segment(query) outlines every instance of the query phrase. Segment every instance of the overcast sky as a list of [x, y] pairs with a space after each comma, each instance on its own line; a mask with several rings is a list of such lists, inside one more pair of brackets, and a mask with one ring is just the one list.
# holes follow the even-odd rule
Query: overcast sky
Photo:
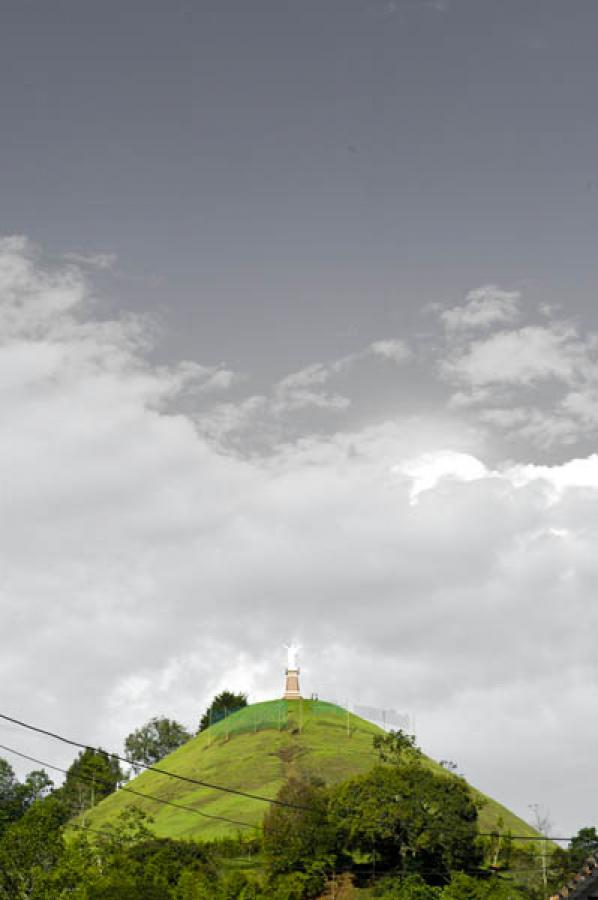
[[[287, 640], [302, 643], [303, 692], [409, 711], [426, 753], [454, 760], [473, 783], [525, 816], [534, 802], [549, 810], [555, 830], [566, 834], [597, 821], [598, 678], [596, 590], [598, 579], [598, 324], [596, 254], [598, 223], [598, 5], [592, 0], [206, 0], [199, 2], [32, 0], [2, 4], [0, 27], [0, 460], [1, 710], [111, 749], [153, 714], [168, 714], [194, 726], [211, 695], [224, 686], [248, 691], [252, 700], [280, 696]], [[0, 740], [60, 764], [67, 758], [61, 748], [0, 725]]]

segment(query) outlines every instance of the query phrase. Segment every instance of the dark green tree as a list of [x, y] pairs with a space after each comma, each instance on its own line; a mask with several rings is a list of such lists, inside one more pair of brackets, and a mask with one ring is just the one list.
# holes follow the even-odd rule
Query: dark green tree
[[420, 872], [426, 881], [442, 883], [453, 870], [471, 871], [481, 862], [481, 854], [477, 837], [477, 808], [464, 781], [454, 776], [438, 774], [418, 763], [406, 763], [399, 766], [378, 765], [365, 775], [354, 778], [340, 785], [334, 792], [331, 809], [348, 850], [366, 854], [381, 868], [394, 869], [405, 874]]
[[124, 743], [125, 755], [135, 769], [138, 762], [146, 765], [153, 765], [185, 743], [191, 738], [191, 734], [179, 722], [163, 717], [154, 717], [147, 723], [127, 736]]
[[114, 792], [125, 779], [118, 760], [114, 755], [109, 754], [105, 751], [88, 748], [80, 752], [77, 758], [69, 768], [63, 785], [60, 791], [62, 797], [70, 807], [72, 814], [76, 815], [91, 807], [110, 794]]
[[18, 820], [36, 800], [41, 799], [52, 789], [53, 783], [44, 771], [33, 771], [27, 775], [24, 782], [20, 783], [16, 777], [12, 768], [6, 760], [0, 758], [0, 836], [8, 825]]
[[[115, 821], [99, 830], [88, 833], [84, 825], [78, 827], [74, 834], [70, 834], [63, 854], [49, 873], [43, 887], [45, 891], [40, 899], [71, 897], [81, 900], [89, 900], [96, 888], [107, 890], [107, 897], [121, 883], [123, 888], [123, 895], [137, 887], [137, 881], [145, 887], [151, 877], [144, 869], [144, 861], [140, 863], [129, 855], [142, 842], [155, 840], [148, 824], [148, 816], [133, 806], [123, 811]], [[167, 896], [163, 890], [162, 898]]]
[[15, 795], [19, 810], [20, 815], [24, 814], [27, 809], [35, 802], [41, 800], [50, 794], [54, 786], [53, 782], [44, 770], [37, 770], [29, 773], [23, 782], [18, 784], [16, 788]]
[[397, 765], [404, 763], [417, 761], [421, 759], [422, 755], [421, 750], [417, 747], [414, 735], [409, 735], [400, 729], [396, 731], [390, 731], [385, 734], [375, 735], [373, 739], [373, 746], [377, 750], [381, 762]]
[[283, 785], [276, 798], [289, 806], [272, 805], [264, 817], [263, 828], [263, 848], [270, 874], [275, 876], [296, 871], [314, 873], [314, 865], [321, 870], [334, 861], [336, 853], [336, 834], [328, 813], [329, 793], [321, 781], [308, 778], [291, 778]]
[[14, 790], [17, 784], [17, 779], [14, 770], [7, 760], [0, 758], [0, 803], [10, 802], [14, 794]]
[[572, 878], [580, 870], [587, 859], [598, 854], [598, 834], [595, 827], [587, 827], [581, 829], [571, 840], [567, 849], [556, 847], [551, 853], [548, 867], [550, 888], [555, 892]]
[[0, 757], [0, 835], [10, 823], [15, 820], [15, 813], [17, 805], [17, 790], [18, 782], [14, 771], [11, 765], [4, 759]]
[[582, 867], [584, 862], [591, 856], [598, 854], [598, 834], [595, 827], [586, 827], [580, 829], [569, 844], [568, 850], [572, 867], [575, 872]]
[[203, 731], [216, 722], [235, 711], [247, 706], [247, 695], [226, 690], [216, 695], [202, 716], [199, 725], [198, 732]]
[[51, 796], [41, 801], [34, 802], [21, 818], [7, 828], [0, 841], [0, 900], [12, 900], [29, 897], [51, 897], [43, 887], [64, 852], [62, 830], [67, 814], [64, 804], [57, 797]]

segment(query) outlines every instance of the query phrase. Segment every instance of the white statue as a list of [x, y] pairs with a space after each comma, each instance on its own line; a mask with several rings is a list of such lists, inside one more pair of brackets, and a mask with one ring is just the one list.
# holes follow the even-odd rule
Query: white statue
[[289, 645], [285, 644], [283, 645], [287, 651], [287, 669], [292, 670], [298, 670], [298, 652], [301, 648], [301, 645], [296, 644], [293, 642]]

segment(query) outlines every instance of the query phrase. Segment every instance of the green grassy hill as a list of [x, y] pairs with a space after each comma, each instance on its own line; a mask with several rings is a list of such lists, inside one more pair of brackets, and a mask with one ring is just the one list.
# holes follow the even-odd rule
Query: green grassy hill
[[[274, 798], [284, 781], [292, 774], [313, 773], [331, 784], [367, 771], [378, 761], [371, 739], [382, 730], [333, 704], [317, 701], [273, 701], [248, 706], [194, 738], [159, 763], [160, 767], [184, 776]], [[260, 801], [201, 787], [152, 772], [144, 772], [128, 784], [131, 789], [172, 802], [192, 806], [197, 812], [178, 809], [122, 791], [112, 795], [86, 814], [85, 821], [89, 826], [99, 829], [114, 821], [121, 811], [132, 805], [153, 816], [153, 829], [160, 836], [206, 840], [243, 833], [255, 833], [252, 828], [224, 822], [207, 816], [222, 816], [258, 827], [268, 806]], [[536, 834], [533, 828], [493, 800], [484, 797], [487, 801], [480, 814], [480, 831], [490, 831], [502, 819], [501, 830], [531, 836]]]

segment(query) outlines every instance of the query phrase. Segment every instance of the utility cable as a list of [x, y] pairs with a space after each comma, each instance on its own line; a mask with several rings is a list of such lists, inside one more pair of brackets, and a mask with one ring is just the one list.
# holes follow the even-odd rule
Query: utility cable
[[[228, 823], [252, 828], [258, 830], [258, 826], [221, 816], [206, 813], [188, 805], [170, 801], [137, 791], [122, 784], [118, 789], [143, 799], [170, 806], [194, 813], [206, 818], [220, 820]], [[68, 776], [68, 770], [32, 756], [7, 745], [0, 744], [0, 750], [10, 753], [20, 758], [60, 773]], [[560, 838], [537, 836], [520, 836], [508, 834], [500, 834], [496, 832], [478, 832], [479, 836], [486, 837], [509, 837], [513, 839], [531, 841], [570, 841], [572, 838]], [[114, 836], [110, 831], [95, 828], [86, 824], [69, 822], [67, 827], [95, 834], [108, 839]], [[495, 876], [515, 876], [519, 873], [537, 871], [537, 868], [529, 869], [502, 869], [491, 867]], [[85, 783], [106, 783], [106, 779], [98, 779], [80, 774], [76, 776], [74, 780]], [[335, 869], [335, 875], [339, 875], [355, 871], [350, 868]], [[446, 873], [435, 870], [426, 870], [427, 874], [441, 875], [446, 882]]]
[[[258, 826], [223, 816], [203, 812], [194, 807], [176, 802], [167, 800], [148, 794], [143, 793], [122, 784], [118, 789], [147, 800], [185, 810], [206, 818], [219, 820], [232, 824], [247, 827], [258, 830]], [[10, 753], [51, 770], [59, 772], [68, 776], [68, 770], [49, 763], [24, 753], [6, 745], [0, 744], [0, 749]], [[76, 780], [89, 784], [94, 783], [102, 783], [102, 780], [97, 780], [80, 774], [76, 776]]]
[[[280, 800], [197, 779], [136, 761], [135, 765], [148, 771], [202, 787], [231, 794], [258, 801], [298, 810], [311, 811], [309, 807]], [[61, 742], [79, 749], [87, 750], [97, 753], [105, 753], [115, 759], [128, 765], [131, 761], [117, 754], [109, 752], [85, 743], [79, 742], [59, 734], [22, 721], [4, 714], [0, 713], [0, 718], [10, 723]]]
[[[254, 800], [292, 809], [304, 811], [313, 811], [310, 807], [260, 795], [229, 787], [208, 782], [163, 769], [152, 765], [136, 762], [135, 765], [146, 770], [184, 782]], [[0, 719], [20, 727], [56, 740], [79, 749], [87, 750], [97, 753], [105, 753], [115, 759], [128, 765], [131, 764], [129, 760], [115, 753], [110, 753], [94, 746], [73, 740], [62, 735], [25, 722], [0, 712]], [[514, 840], [567, 842], [573, 839], [560, 837], [512, 835], [492, 832], [478, 834], [484, 837], [509, 837]]]
[[569, 842], [574, 838], [568, 837], [534, 836], [520, 835], [514, 835], [509, 833], [487, 832], [478, 832], [479, 836], [484, 837], [505, 838], [523, 841], [541, 841], [564, 842]]

